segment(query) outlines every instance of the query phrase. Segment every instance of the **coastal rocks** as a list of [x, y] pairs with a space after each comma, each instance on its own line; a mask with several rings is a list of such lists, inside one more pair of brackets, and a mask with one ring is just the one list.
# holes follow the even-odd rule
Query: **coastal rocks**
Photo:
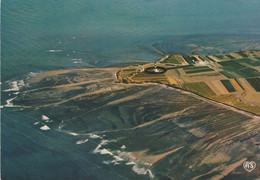
[[[76, 69], [63, 71], [47, 72], [31, 81], [29, 88], [19, 94], [13, 103], [30, 108], [38, 108], [46, 113], [42, 117], [45, 123], [49, 114], [55, 115], [54, 123], [51, 127], [52, 131], [56, 128], [60, 132], [76, 132], [70, 135], [92, 134], [88, 137], [82, 137], [76, 141], [76, 146], [81, 147], [90, 144], [92, 140], [98, 140], [104, 136], [108, 141], [105, 147], [93, 147], [92, 151], [101, 156], [114, 156], [115, 152], [122, 151], [145, 163], [149, 163], [149, 169], [141, 169], [140, 174], [148, 178], [171, 179], [208, 179], [212, 178], [219, 179], [224, 177], [234, 179], [239, 175], [246, 178], [242, 165], [245, 160], [253, 160], [259, 162], [257, 143], [259, 143], [259, 117], [251, 114], [233, 110], [217, 103], [207, 101], [200, 97], [158, 84], [124, 84], [114, 83], [116, 68], [92, 69]], [[118, 166], [131, 166], [137, 172], [136, 166], [131, 161], [122, 163], [118, 162]], [[44, 125], [41, 130], [49, 130]], [[111, 161], [104, 161], [109, 165]], [[118, 158], [123, 158], [117, 153]], [[104, 148], [110, 149], [104, 152]], [[254, 178], [259, 174], [255, 173]]]

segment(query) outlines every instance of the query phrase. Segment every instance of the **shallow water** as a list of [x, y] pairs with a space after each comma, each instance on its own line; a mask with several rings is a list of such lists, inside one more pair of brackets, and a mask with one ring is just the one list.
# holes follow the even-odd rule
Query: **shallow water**
[[[191, 171], [181, 167], [193, 166], [207, 156], [200, 148], [201, 136], [211, 132], [216, 133], [218, 128], [223, 129], [223, 122], [229, 121], [231, 127], [238, 122], [251, 121], [249, 117], [216, 105], [208, 103], [178, 91], [154, 85], [148, 86], [136, 86], [109, 91], [80, 99], [45, 107], [36, 107], [40, 104], [55, 102], [86, 92], [94, 92], [107, 86], [116, 87], [111, 80], [106, 83], [88, 83], [88, 89], [78, 89], [64, 93], [59, 91], [37, 91], [31, 94], [26, 91], [36, 88], [50, 86], [53, 81], [47, 80], [37, 84], [28, 81], [41, 71], [79, 67], [103, 67], [121, 63], [152, 62], [169, 53], [183, 54], [188, 53], [221, 53], [246, 49], [259, 49], [260, 30], [259, 19], [259, 1], [253, 0], [224, 1], [190, 0], [159, 1], [155, 0], [133, 1], [106, 0], [96, 1], [92, 0], [58, 1], [43, 0], [35, 1], [31, 0], [23, 1], [2, 1], [2, 57], [2, 105], [8, 105], [1, 109], [2, 141], [2, 179], [148, 179], [152, 177], [146, 170], [150, 169], [155, 178], [177, 177], [177, 179], [190, 178], [208, 171], [209, 166], [203, 166], [201, 172], [195, 168]], [[181, 150], [153, 166], [133, 158], [128, 152], [150, 149], [150, 153], [161, 153], [182, 146], [186, 146]], [[254, 144], [252, 139], [240, 144], [238, 142], [226, 147], [232, 149], [225, 151], [233, 162], [245, 157], [254, 157], [255, 149], [244, 154], [240, 150], [236, 150], [236, 143], [244, 147]], [[141, 128], [131, 129], [143, 123], [152, 121], [175, 112], [162, 120]], [[35, 106], [30, 108], [11, 107], [14, 104]], [[97, 81], [110, 75], [100, 76], [92, 80]], [[237, 179], [236, 174], [232, 174], [229, 178]], [[108, 141], [97, 150], [99, 144]], [[94, 133], [102, 137], [97, 137], [88, 133]], [[115, 155], [124, 160], [119, 162]], [[50, 118], [44, 121], [43, 115]], [[134, 99], [122, 99], [130, 96]], [[231, 161], [227, 161], [225, 165], [230, 165]], [[5, 102], [15, 97], [13, 101]], [[135, 164], [129, 165], [133, 160]], [[243, 171], [238, 169], [238, 174]], [[235, 133], [241, 132], [236, 129]], [[217, 148], [215, 152], [221, 151]]]
[[[2, 77], [4, 81], [22, 74], [44, 70], [83, 66], [82, 62], [95, 66], [102, 66], [125, 62], [142, 61], [154, 61], [159, 58], [157, 53], [188, 53], [195, 48], [188, 45], [191, 44], [213, 46], [213, 52], [222, 52], [223, 48], [229, 50], [238, 50], [248, 46], [254, 48], [259, 40], [259, 17], [258, 8], [260, 3], [256, 0], [245, 1], [241, 0], [235, 2], [220, 0], [208, 1], [204, 0], [196, 1], [189, 0], [181, 1], [175, 0], [155, 1], [127, 1], [123, 2], [116, 0], [111, 1], [103, 0], [98, 2], [93, 0], [59, 1], [34, 1], [30, 0], [24, 1], [12, 0], [14, 1], [2, 1], [2, 12]], [[80, 59], [77, 63], [72, 59]], [[63, 50], [54, 52], [49, 50]]]

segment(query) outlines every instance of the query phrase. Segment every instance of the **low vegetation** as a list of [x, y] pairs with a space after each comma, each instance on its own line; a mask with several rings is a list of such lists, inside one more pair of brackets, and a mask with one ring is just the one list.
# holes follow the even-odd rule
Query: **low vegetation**
[[236, 53], [242, 57], [248, 57], [247, 53], [246, 55], [244, 51], [240, 51]]
[[213, 69], [206, 67], [208, 68], [195, 68], [191, 70], [185, 71], [186, 74], [190, 74], [195, 73], [205, 72], [214, 71]]
[[218, 63], [225, 67], [226, 66], [235, 67], [233, 68], [240, 69], [244, 68], [246, 67], [242, 65], [236, 62], [236, 61], [231, 60], [229, 61], [220, 62]]
[[177, 64], [181, 64], [182, 62], [173, 55], [170, 55], [167, 59], [162, 62], [165, 63], [170, 63]]
[[222, 83], [228, 91], [229, 92], [236, 92], [235, 88], [233, 86], [229, 80], [221, 80]]
[[236, 62], [241, 63], [245, 63], [252, 66], [260, 66], [260, 61], [255, 61], [249, 58], [242, 58], [244, 59], [240, 59], [236, 60]]
[[205, 82], [198, 82], [194, 83], [185, 83], [184, 86], [186, 89], [192, 92], [208, 97], [215, 95], [216, 95], [208, 86]]
[[183, 55], [183, 57], [189, 64], [193, 64], [192, 58], [191, 57], [187, 55]]
[[205, 57], [208, 58], [210, 61], [215, 62], [216, 62], [216, 61], [208, 56]]
[[217, 59], [224, 60], [224, 55], [214, 55]]
[[225, 55], [230, 59], [236, 59], [231, 55]]
[[259, 77], [257, 78], [250, 78], [246, 79], [254, 89], [258, 92], [260, 92], [260, 78]]
[[236, 78], [236, 77], [229, 73], [225, 71], [220, 71], [220, 73], [228, 78], [232, 79], [230, 78]]

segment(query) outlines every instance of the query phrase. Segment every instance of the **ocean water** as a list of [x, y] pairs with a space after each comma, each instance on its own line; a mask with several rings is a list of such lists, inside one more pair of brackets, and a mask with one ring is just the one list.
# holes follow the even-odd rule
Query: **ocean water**
[[[68, 102], [51, 107], [36, 107], [30, 108], [12, 107], [13, 99], [34, 86], [26, 84], [28, 79], [43, 71], [81, 67], [104, 67], [127, 63], [146, 62], [153, 62], [168, 53], [184, 54], [199, 53], [203, 54], [212, 53], [223, 53], [233, 51], [249, 49], [259, 49], [260, 33], [260, 19], [259, 12], [260, 2], [256, 0], [238, 0], [234, 1], [220, 0], [124, 0], [75, 0], [71, 1], [65, 0], [27, 0], [23, 1], [13, 0], [3, 0], [1, 4], [1, 104], [5, 107], [1, 108], [1, 150], [2, 154], [1, 165], [1, 171], [2, 179], [104, 179], [108, 180], [121, 179], [152, 179], [164, 176], [158, 173], [163, 166], [153, 168], [131, 157], [126, 151], [143, 150], [147, 148], [156, 151], [156, 146], [151, 145], [151, 138], [159, 138], [157, 132], [166, 127], [160, 123], [157, 128], [145, 129], [143, 138], [139, 138], [142, 133], [137, 131], [125, 136], [124, 131], [114, 133], [110, 130], [120, 130], [153, 120], [161, 116], [165, 113], [178, 112], [191, 108], [186, 114], [178, 118], [187, 121], [214, 118], [201, 108], [200, 115], [196, 115], [196, 104], [202, 102], [174, 90], [167, 90], [153, 86], [147, 87], [131, 88], [115, 94], [99, 94], [95, 97], [88, 100]], [[107, 107], [103, 105], [131, 94], [143, 93], [147, 91], [153, 94], [153, 98], [142, 95], [137, 100], [123, 101], [118, 105]], [[248, 118], [225, 108], [220, 108], [224, 118], [231, 118], [230, 111], [241, 121]], [[41, 94], [41, 99], [36, 95], [29, 101], [36, 104], [46, 99], [51, 100], [46, 94]], [[165, 149], [171, 139], [169, 135], [160, 142]], [[215, 112], [215, 106], [205, 102], [204, 106]], [[183, 136], [188, 143], [196, 138], [190, 135]], [[163, 106], [169, 98], [174, 101], [167, 106]], [[16, 103], [24, 104], [29, 102], [24, 100]], [[173, 139], [175, 144], [180, 143], [177, 139]], [[176, 126], [172, 128], [181, 132]], [[124, 143], [128, 145], [124, 151]], [[150, 138], [149, 133], [155, 134]], [[118, 137], [125, 137], [124, 141]], [[100, 105], [102, 109], [96, 110]], [[191, 98], [193, 103], [188, 103]], [[199, 47], [195, 52], [195, 47]], [[164, 102], [158, 104], [160, 100]]]

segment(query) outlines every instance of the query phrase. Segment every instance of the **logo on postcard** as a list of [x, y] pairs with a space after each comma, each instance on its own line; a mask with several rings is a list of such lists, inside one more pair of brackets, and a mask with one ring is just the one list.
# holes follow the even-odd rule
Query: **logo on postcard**
[[256, 163], [253, 161], [245, 161], [243, 164], [244, 169], [249, 172], [253, 171], [256, 167]]

